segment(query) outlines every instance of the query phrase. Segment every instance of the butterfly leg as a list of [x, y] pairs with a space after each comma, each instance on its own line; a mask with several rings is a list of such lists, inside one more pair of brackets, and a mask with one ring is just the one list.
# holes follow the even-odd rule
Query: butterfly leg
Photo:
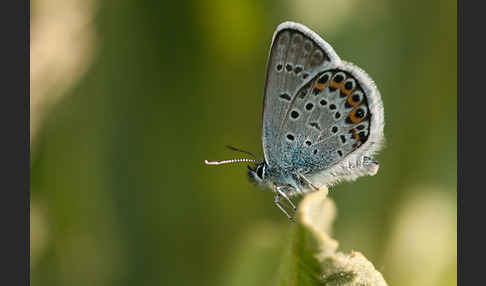
[[299, 177], [300, 178], [315, 191], [318, 191], [319, 189], [319, 188], [312, 184], [305, 176], [298, 172], [297, 173], [297, 174]]
[[290, 199], [286, 194], [284, 194], [286, 193], [281, 190], [282, 186], [278, 186], [277, 185], [276, 190], [278, 194], [286, 199], [292, 207], [294, 211], [297, 209], [293, 202]]
[[290, 221], [294, 222], [294, 218], [288, 214], [286, 210], [281, 206], [280, 201], [280, 194], [277, 193], [274, 200], [275, 205], [288, 217]]

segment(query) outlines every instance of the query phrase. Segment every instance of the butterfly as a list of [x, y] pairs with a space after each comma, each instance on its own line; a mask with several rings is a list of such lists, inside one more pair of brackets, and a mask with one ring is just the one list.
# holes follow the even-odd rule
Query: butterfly
[[275, 204], [289, 219], [294, 220], [280, 203], [283, 197], [295, 212], [296, 208], [290, 197], [333, 185], [342, 180], [353, 180], [365, 175], [376, 175], [380, 164], [371, 157], [382, 148], [384, 137], [384, 112], [381, 96], [373, 80], [362, 69], [351, 63], [341, 60], [332, 47], [317, 34], [302, 24], [291, 22], [284, 22], [277, 27], [273, 36], [268, 60], [264, 93], [263, 122], [263, 130], [262, 135], [264, 159], [258, 161], [252, 153], [231, 147], [231, 149], [249, 154], [256, 159], [238, 159], [219, 161], [204, 161], [209, 165], [243, 162], [253, 163], [248, 168], [248, 176], [253, 183], [269, 188], [275, 192]]

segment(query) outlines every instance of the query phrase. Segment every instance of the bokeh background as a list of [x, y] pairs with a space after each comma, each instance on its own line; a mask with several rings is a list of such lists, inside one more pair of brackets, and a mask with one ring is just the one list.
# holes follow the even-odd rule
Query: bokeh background
[[266, 62], [272, 35], [277, 25], [286, 20], [298, 21], [312, 28], [334, 47], [341, 58], [358, 64], [372, 76], [381, 91], [385, 108], [387, 146], [377, 158], [382, 163], [378, 175], [333, 187], [330, 195], [336, 202], [338, 214], [333, 233], [343, 251], [359, 250], [371, 260], [390, 285], [456, 285], [456, 193], [456, 109], [457, 71], [456, 2], [451, 0], [370, 1], [348, 0], [248, 0], [165, 1], [155, 0], [31, 0], [31, 283], [37, 285], [269, 285], [278, 280], [280, 262], [289, 233], [289, 222], [274, 205], [272, 192], [259, 190], [247, 181], [245, 165], [210, 167], [203, 164], [203, 159], [226, 159], [241, 155], [224, 148], [227, 143], [261, 154], [261, 119]]

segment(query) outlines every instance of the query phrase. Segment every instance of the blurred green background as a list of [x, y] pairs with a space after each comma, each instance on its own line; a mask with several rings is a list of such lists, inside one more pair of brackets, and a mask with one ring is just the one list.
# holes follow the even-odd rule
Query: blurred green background
[[382, 272], [389, 285], [456, 285], [456, 156], [457, 24], [456, 1], [316, 0], [299, 1], [253, 0], [164, 1], [158, 0], [32, 0], [31, 6], [31, 285], [270, 285], [278, 280], [280, 260], [290, 232], [287, 218], [274, 206], [271, 192], [258, 189], [247, 181], [245, 165], [214, 167], [204, 166], [203, 159], [228, 159], [239, 155], [224, 148], [227, 143], [261, 154], [261, 119], [266, 62], [272, 35], [277, 25], [286, 20], [301, 22], [315, 31], [331, 44], [342, 59], [353, 62], [367, 71], [378, 85], [384, 101], [386, 146], [377, 158], [382, 166], [377, 176], [361, 178], [351, 183], [343, 183], [330, 190], [338, 210], [333, 236], [340, 242], [340, 250], [359, 250]]

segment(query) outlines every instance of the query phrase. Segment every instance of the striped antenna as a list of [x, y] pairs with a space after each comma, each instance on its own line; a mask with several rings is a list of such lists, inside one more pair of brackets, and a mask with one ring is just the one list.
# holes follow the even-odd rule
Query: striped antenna
[[252, 153], [248, 151], [243, 150], [229, 145], [226, 145], [227, 148], [231, 150], [247, 154], [251, 156], [255, 159], [256, 159], [256, 156]]
[[211, 161], [205, 160], [205, 164], [208, 165], [219, 165], [231, 163], [246, 162], [250, 162], [255, 163], [256, 161], [257, 160], [249, 159], [234, 159], [230, 160], [214, 161]]

